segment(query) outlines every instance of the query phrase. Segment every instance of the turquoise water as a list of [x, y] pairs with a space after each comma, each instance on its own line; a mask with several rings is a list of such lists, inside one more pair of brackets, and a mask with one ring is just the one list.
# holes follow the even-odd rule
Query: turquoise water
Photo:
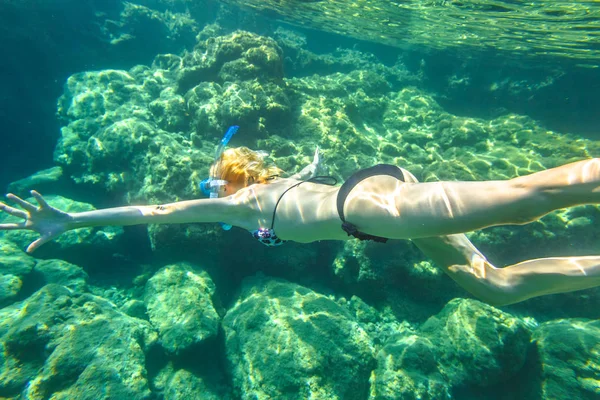
[[[311, 163], [316, 145], [321, 149], [323, 172], [343, 181], [356, 171], [383, 162], [409, 169], [421, 181], [504, 180], [599, 155], [598, 5], [591, 2], [465, 2], [301, 1], [222, 2], [177, 0], [5, 2], [0, 5], [0, 29], [2, 46], [0, 108], [2, 147], [0, 182], [3, 191], [26, 197], [32, 188], [42, 193], [50, 204], [68, 213], [135, 204], [155, 204], [201, 198], [199, 183], [208, 176], [218, 142], [231, 124], [241, 126], [229, 145], [261, 150], [288, 175]], [[84, 228], [67, 232], [30, 255], [22, 252], [38, 235], [29, 231], [0, 232], [0, 398], [29, 399], [600, 399], [600, 292], [597, 288], [536, 298], [501, 308], [480, 302], [453, 281], [409, 241], [288, 243], [275, 249], [264, 246], [239, 227], [226, 231], [217, 223]], [[528, 225], [495, 227], [467, 234], [470, 240], [498, 267], [534, 258], [598, 254], [598, 207], [590, 205], [560, 210]]]

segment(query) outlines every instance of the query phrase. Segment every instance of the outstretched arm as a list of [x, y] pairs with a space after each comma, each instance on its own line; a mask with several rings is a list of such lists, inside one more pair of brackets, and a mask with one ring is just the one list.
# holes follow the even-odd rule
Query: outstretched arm
[[235, 224], [237, 214], [235, 205], [230, 198], [218, 198], [216, 199], [203, 199], [184, 201], [161, 205], [141, 206], [129, 206], [105, 209], [71, 214], [71, 229], [83, 227], [115, 225], [124, 226], [141, 224], [196, 223], [222, 222]]
[[186, 223], [203, 222], [217, 222], [221, 221], [233, 225], [237, 225], [242, 217], [244, 208], [235, 196], [217, 199], [206, 199], [185, 201], [161, 205], [147, 206], [130, 206], [113, 208], [77, 213], [66, 213], [50, 206], [37, 191], [30, 192], [37, 202], [38, 206], [28, 202], [12, 194], [7, 195], [8, 199], [19, 205], [22, 209], [12, 207], [0, 202], [0, 210], [23, 220], [19, 222], [0, 224], [0, 230], [15, 230], [26, 229], [38, 232], [42, 236], [28, 246], [27, 252], [32, 252], [40, 246], [69, 230], [85, 227], [104, 226], [114, 225], [123, 226], [142, 224]]

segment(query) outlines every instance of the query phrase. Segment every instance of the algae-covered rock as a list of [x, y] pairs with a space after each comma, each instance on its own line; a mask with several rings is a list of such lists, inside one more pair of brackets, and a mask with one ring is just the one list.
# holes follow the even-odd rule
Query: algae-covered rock
[[213, 304], [212, 299], [216, 288], [209, 275], [204, 271], [195, 269], [190, 265], [184, 263], [166, 266], [159, 271], [147, 282], [144, 296], [150, 321], [158, 330], [161, 344], [169, 353], [178, 354], [201, 342], [217, 336], [220, 318]]
[[538, 349], [542, 372], [542, 393], [543, 399], [563, 400], [572, 399], [590, 400], [600, 398], [600, 321], [594, 320], [565, 319], [545, 323], [535, 330], [533, 336]]
[[459, 387], [488, 387], [509, 379], [521, 369], [525, 361], [529, 339], [529, 333], [522, 321], [493, 307], [474, 300], [456, 299], [450, 302], [440, 313], [432, 317], [417, 331], [407, 330], [391, 338], [378, 353], [377, 360], [378, 364], [371, 377], [371, 399], [422, 399], [452, 399], [452, 389]]
[[[110, 43], [115, 52], [128, 57], [148, 55], [150, 58], [156, 51], [165, 52], [174, 52], [179, 51], [186, 47], [193, 45], [195, 36], [198, 31], [198, 22], [191, 18], [185, 7], [178, 7], [174, 2], [153, 1], [140, 4], [126, 2], [122, 4], [123, 9], [120, 13], [118, 20], [105, 20], [103, 31], [109, 34]], [[152, 50], [146, 48], [151, 46]]]
[[189, 371], [185, 369], [177, 369], [170, 363], [160, 371], [154, 380], [154, 387], [161, 393], [165, 400], [186, 400], [190, 399], [205, 400], [229, 400], [233, 398], [230, 388], [222, 381], [212, 381]]
[[147, 310], [144, 302], [136, 299], [132, 299], [125, 302], [120, 308], [121, 311], [130, 316], [141, 319], [148, 320]]
[[207, 170], [213, 157], [194, 149], [188, 139], [190, 124], [189, 112], [183, 104], [183, 98], [171, 89], [175, 82], [171, 57], [161, 56], [152, 68], [138, 65], [129, 71], [111, 70], [88, 72], [73, 75], [67, 81], [64, 92], [58, 103], [58, 114], [65, 122], [55, 154], [55, 160], [77, 186], [89, 188], [101, 193], [119, 194], [128, 193], [131, 198], [141, 198], [147, 201], [162, 201], [175, 199], [177, 195], [198, 196], [198, 182], [204, 178], [196, 176], [203, 167]]
[[22, 277], [31, 273], [36, 261], [35, 259], [27, 254], [11, 241], [4, 238], [0, 236], [0, 274], [9, 274]]
[[10, 183], [7, 189], [9, 193], [12, 193], [22, 197], [29, 197], [29, 190], [35, 190], [41, 193], [52, 194], [57, 194], [64, 190], [68, 187], [68, 183], [63, 174], [62, 167], [56, 166], [35, 173], [28, 177]]
[[[3, 307], [17, 300], [49, 283], [56, 283], [78, 292], [86, 291], [88, 277], [85, 271], [78, 266], [65, 261], [53, 259], [49, 260], [39, 260], [27, 254], [21, 250], [11, 241], [4, 239], [0, 239], [0, 307]], [[28, 293], [22, 294], [21, 290], [26, 287]]]
[[35, 259], [23, 252], [12, 242], [0, 238], [0, 307], [3, 307], [16, 300], [23, 286], [23, 280], [30, 275], [36, 263]]
[[52, 283], [61, 285], [73, 290], [76, 292], [81, 292], [86, 291], [88, 275], [81, 267], [69, 263], [65, 261], [53, 259], [54, 260], [42, 260], [38, 261], [33, 270], [33, 279], [38, 281], [39, 287]]
[[364, 399], [368, 391], [369, 374], [373, 364], [373, 348], [371, 339], [347, 310], [332, 299], [301, 286], [283, 281], [256, 278], [247, 282], [240, 298], [224, 317], [223, 325], [226, 338], [227, 358], [230, 366], [234, 384], [243, 399], [266, 398], [304, 399], [308, 398], [339, 399]]
[[396, 317], [411, 322], [423, 322], [442, 307], [451, 299], [465, 294], [464, 290], [446, 276], [441, 269], [425, 258], [418, 248], [407, 240], [396, 240], [386, 244], [349, 240], [340, 244], [330, 267], [336, 280], [347, 287], [351, 287], [364, 300], [379, 302], [385, 300], [394, 310]]
[[369, 400], [392, 400], [397, 399], [408, 400], [427, 399], [436, 400], [451, 399], [451, 383], [441, 374], [438, 359], [441, 353], [429, 339], [412, 334], [406, 334], [390, 340], [377, 354], [377, 367], [371, 375], [371, 386]]
[[0, 307], [4, 306], [11, 303], [17, 296], [22, 288], [23, 284], [22, 280], [17, 276], [10, 274], [0, 274]]
[[[242, 81], [227, 83], [222, 85], [211, 82], [204, 82], [190, 89], [185, 95], [186, 102], [195, 130], [203, 135], [220, 135], [231, 125], [235, 124], [241, 126], [246, 134], [256, 138], [268, 137], [269, 133], [277, 133], [288, 130], [291, 114], [290, 102], [283, 87], [270, 82]], [[195, 134], [195, 141], [199, 140]]]
[[479, 301], [466, 299], [456, 299], [449, 302], [439, 314], [429, 319], [421, 328], [420, 333], [429, 339], [440, 352], [438, 360], [442, 374], [454, 385], [468, 385], [489, 386], [508, 379], [518, 371], [524, 364], [530, 337], [529, 331], [523, 322], [509, 314]]
[[145, 362], [145, 353], [156, 340], [156, 336], [149, 323], [129, 317], [118, 311], [113, 304], [101, 298], [88, 294], [78, 294], [62, 286], [52, 284], [46, 286], [25, 300], [0, 310], [0, 346], [3, 350], [0, 360], [0, 397], [14, 396], [22, 392], [24, 397], [30, 399], [84, 399], [113, 398], [146, 399], [150, 397], [150, 391], [146, 377]]
[[238, 31], [229, 35], [209, 38], [205, 41], [200, 41], [193, 51], [185, 55], [182, 60], [183, 67], [178, 78], [179, 91], [182, 93], [202, 82], [209, 81], [231, 82], [236, 81], [257, 79], [262, 80], [281, 80], [283, 76], [283, 57], [282, 50], [273, 39], [248, 32]]

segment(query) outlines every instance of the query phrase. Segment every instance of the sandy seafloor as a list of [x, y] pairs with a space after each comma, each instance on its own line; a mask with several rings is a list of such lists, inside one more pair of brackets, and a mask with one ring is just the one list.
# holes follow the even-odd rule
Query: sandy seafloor
[[[0, 188], [27, 198], [30, 189], [39, 190], [52, 205], [70, 213], [131, 204], [155, 204], [202, 197], [198, 183], [207, 176], [219, 140], [230, 125], [241, 126], [229, 145], [266, 151], [271, 161], [291, 175], [310, 163], [317, 144], [322, 151], [324, 172], [342, 181], [355, 171], [382, 162], [408, 168], [421, 181], [507, 179], [599, 155], [600, 84], [594, 19], [597, 9], [554, 5], [534, 11], [480, 2], [470, 24], [463, 2], [440, 2], [454, 18], [466, 17], [459, 30], [467, 39], [457, 42], [453, 28], [437, 31], [425, 8], [411, 7], [412, 35], [394, 36], [394, 26], [409, 19], [392, 14], [382, 16], [377, 1], [355, 2], [365, 13], [330, 14], [344, 2], [252, 2], [254, 9], [239, 9], [236, 1], [221, 2], [181, 0], [29, 1], [0, 3], [1, 83], [0, 102]], [[290, 243], [267, 249], [242, 229], [223, 230], [217, 223], [86, 228], [68, 232], [31, 255], [23, 252], [36, 234], [17, 231], [0, 233], [0, 399], [600, 399], [600, 289], [535, 298], [512, 306], [494, 307], [476, 300], [448, 277], [408, 241]], [[467, 234], [497, 267], [532, 258], [599, 254], [600, 211], [592, 205], [557, 211], [525, 226], [501, 226]], [[519, 33], [529, 11], [536, 26], [558, 27], [550, 43]]]

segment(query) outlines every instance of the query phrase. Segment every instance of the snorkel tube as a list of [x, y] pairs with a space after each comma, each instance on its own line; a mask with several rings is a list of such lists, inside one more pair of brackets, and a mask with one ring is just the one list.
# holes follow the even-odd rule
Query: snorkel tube
[[[211, 199], [219, 197], [219, 192], [220, 188], [228, 183], [226, 180], [219, 179], [221, 157], [225, 148], [235, 133], [237, 133], [239, 126], [235, 125], [229, 128], [219, 143], [215, 155], [215, 160], [213, 164], [212, 172], [212, 176], [200, 182], [200, 188], [203, 193], [204, 194]], [[221, 225], [224, 230], [229, 230], [233, 226], [220, 222]]]
[[229, 128], [219, 143], [215, 155], [215, 159], [212, 170], [212, 176], [200, 182], [200, 189], [207, 197], [214, 198], [218, 198], [220, 187], [226, 185], [227, 181], [220, 179], [218, 175], [220, 168], [220, 158], [225, 148], [235, 133], [237, 133], [239, 126], [235, 125]]

